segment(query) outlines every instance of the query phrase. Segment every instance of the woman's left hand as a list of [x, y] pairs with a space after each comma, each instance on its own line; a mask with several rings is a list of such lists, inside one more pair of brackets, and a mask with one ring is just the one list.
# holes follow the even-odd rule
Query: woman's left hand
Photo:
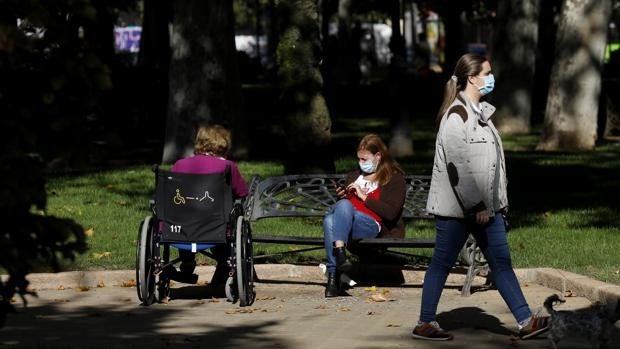
[[476, 223], [480, 225], [484, 225], [488, 223], [490, 219], [490, 217], [488, 211], [486, 209], [476, 212], [475, 219]]

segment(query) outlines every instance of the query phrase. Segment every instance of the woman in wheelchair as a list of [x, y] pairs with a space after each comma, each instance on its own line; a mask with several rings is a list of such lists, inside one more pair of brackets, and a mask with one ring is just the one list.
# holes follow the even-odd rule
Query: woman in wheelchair
[[[194, 146], [194, 155], [177, 161], [171, 168], [172, 172], [196, 174], [207, 174], [224, 172], [228, 166], [231, 172], [231, 185], [233, 192], [234, 199], [242, 198], [248, 196], [248, 186], [241, 175], [237, 166], [233, 161], [226, 159], [231, 149], [231, 132], [219, 124], [218, 125], [202, 126], [198, 128]], [[225, 283], [228, 276], [228, 267], [225, 260], [228, 256], [227, 246], [223, 245], [219, 245], [212, 248], [211, 251], [215, 258], [217, 263], [216, 269], [211, 282], [213, 284], [220, 284]], [[179, 256], [181, 259], [180, 272], [187, 275], [193, 274], [196, 266], [195, 253], [188, 250], [179, 249]]]

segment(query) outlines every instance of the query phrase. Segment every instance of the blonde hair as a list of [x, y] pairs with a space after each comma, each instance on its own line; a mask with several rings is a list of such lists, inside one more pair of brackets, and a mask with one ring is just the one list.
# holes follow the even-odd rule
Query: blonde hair
[[376, 171], [375, 178], [380, 185], [386, 185], [391, 179], [393, 174], [396, 173], [404, 174], [404, 172], [400, 166], [391, 156], [386, 145], [377, 134], [367, 134], [361, 139], [357, 149], [358, 151], [365, 150], [373, 154], [380, 153], [381, 157]]
[[443, 116], [455, 99], [458, 92], [463, 91], [467, 85], [467, 78], [470, 76], [477, 76], [482, 70], [482, 64], [488, 60], [486, 57], [471, 53], [467, 53], [460, 57], [456, 64], [453, 75], [447, 82], [444, 89], [444, 95], [442, 103], [436, 118], [437, 123], [439, 124]]
[[208, 126], [201, 126], [197, 131], [194, 148], [194, 154], [209, 154], [222, 157], [226, 157], [231, 148], [231, 132], [222, 126], [220, 125], [212, 125]]

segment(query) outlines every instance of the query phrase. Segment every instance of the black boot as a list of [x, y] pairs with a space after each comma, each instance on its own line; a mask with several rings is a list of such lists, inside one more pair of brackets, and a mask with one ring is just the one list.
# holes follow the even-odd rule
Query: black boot
[[328, 298], [332, 297], [336, 297], [340, 295], [339, 282], [339, 276], [335, 273], [328, 273], [327, 275], [328, 279], [327, 280], [327, 284], [325, 290], [325, 297]]
[[336, 265], [338, 270], [341, 271], [345, 272], [351, 270], [352, 266], [352, 265], [351, 261], [347, 258], [345, 250], [346, 249], [343, 245], [343, 247], [334, 247], [334, 255], [336, 259]]

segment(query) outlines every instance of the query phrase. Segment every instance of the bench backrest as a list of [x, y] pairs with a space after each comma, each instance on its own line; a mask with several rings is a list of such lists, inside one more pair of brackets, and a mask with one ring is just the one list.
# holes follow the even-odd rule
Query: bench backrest
[[[326, 214], [328, 210], [337, 200], [335, 190], [336, 184], [343, 184], [346, 175], [340, 174], [323, 174], [319, 175], [294, 175], [270, 177], [262, 180], [255, 175], [250, 184], [250, 193], [245, 202], [245, 215], [250, 221], [271, 217], [301, 217], [322, 216]], [[416, 218], [432, 218], [426, 211], [426, 205], [430, 183], [430, 176], [406, 175], [406, 196], [403, 214], [403, 218], [407, 219]]]

